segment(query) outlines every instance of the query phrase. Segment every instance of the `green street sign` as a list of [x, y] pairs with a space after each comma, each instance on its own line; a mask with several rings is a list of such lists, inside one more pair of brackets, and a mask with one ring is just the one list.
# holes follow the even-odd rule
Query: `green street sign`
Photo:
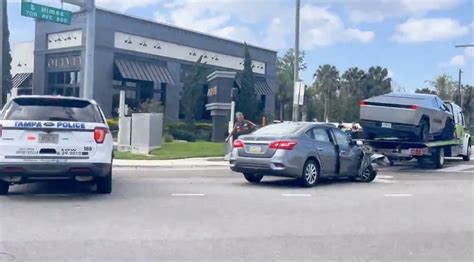
[[69, 25], [71, 24], [71, 12], [66, 10], [51, 7], [33, 3], [31, 2], [22, 1], [21, 8], [21, 15], [23, 16], [30, 17], [38, 19], [46, 20], [52, 22]]

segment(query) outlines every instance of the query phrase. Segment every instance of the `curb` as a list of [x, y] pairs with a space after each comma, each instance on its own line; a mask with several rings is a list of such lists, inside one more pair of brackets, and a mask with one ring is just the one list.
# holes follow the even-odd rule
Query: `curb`
[[174, 165], [113, 165], [113, 168], [124, 169], [179, 169], [186, 168], [184, 169], [203, 168], [221, 168], [226, 169], [231, 167], [228, 165], [178, 165], [180, 166]]

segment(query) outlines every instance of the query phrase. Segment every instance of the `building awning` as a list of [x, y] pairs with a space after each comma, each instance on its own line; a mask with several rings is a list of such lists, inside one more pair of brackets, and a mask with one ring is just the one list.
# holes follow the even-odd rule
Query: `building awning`
[[151, 81], [157, 83], [176, 84], [172, 77], [166, 66], [145, 62], [141, 61], [124, 59], [115, 59], [115, 63], [120, 73], [123, 78], [128, 79], [143, 81]]
[[15, 75], [12, 80], [12, 88], [17, 88], [21, 86], [32, 74], [33, 73], [19, 73]]
[[[268, 84], [265, 79], [256, 79], [254, 89], [255, 87], [255, 92], [259, 95], [273, 95], [273, 91], [272, 90]], [[240, 79], [237, 79], [235, 80], [240, 89], [241, 85], [241, 81]]]

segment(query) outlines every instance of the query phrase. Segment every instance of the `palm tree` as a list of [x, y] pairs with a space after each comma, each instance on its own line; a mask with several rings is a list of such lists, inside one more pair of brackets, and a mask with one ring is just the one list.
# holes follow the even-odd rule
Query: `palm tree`
[[364, 94], [364, 99], [374, 96], [381, 95], [392, 92], [391, 82], [391, 78], [388, 77], [388, 70], [379, 66], [375, 67], [370, 67], [367, 74], [365, 87]]
[[339, 72], [335, 66], [327, 64], [319, 66], [313, 76], [315, 79], [314, 86], [317, 91], [324, 99], [324, 120], [328, 120], [328, 105], [331, 97], [335, 97], [336, 93], [339, 89], [339, 79], [340, 81]]

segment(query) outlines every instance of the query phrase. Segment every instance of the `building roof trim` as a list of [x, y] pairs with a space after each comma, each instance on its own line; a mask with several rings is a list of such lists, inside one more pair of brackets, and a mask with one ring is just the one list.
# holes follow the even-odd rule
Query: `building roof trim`
[[[189, 29], [162, 22], [158, 22], [151, 19], [135, 16], [133, 15], [116, 12], [105, 8], [97, 8], [97, 10], [110, 13], [112, 14], [126, 17], [151, 23], [160, 25], [168, 27], [175, 29], [181, 30], [192, 33], [209, 37], [229, 42], [235, 44], [243, 45], [246, 43], [238, 41], [225, 38], [206, 33], [200, 32], [196, 30]], [[278, 51], [271, 49], [257, 46], [250, 44], [247, 43], [247, 46], [265, 51], [271, 52], [274, 53], [278, 53]], [[75, 12], [75, 14], [85, 12], [83, 11], [77, 11], [79, 12]]]

